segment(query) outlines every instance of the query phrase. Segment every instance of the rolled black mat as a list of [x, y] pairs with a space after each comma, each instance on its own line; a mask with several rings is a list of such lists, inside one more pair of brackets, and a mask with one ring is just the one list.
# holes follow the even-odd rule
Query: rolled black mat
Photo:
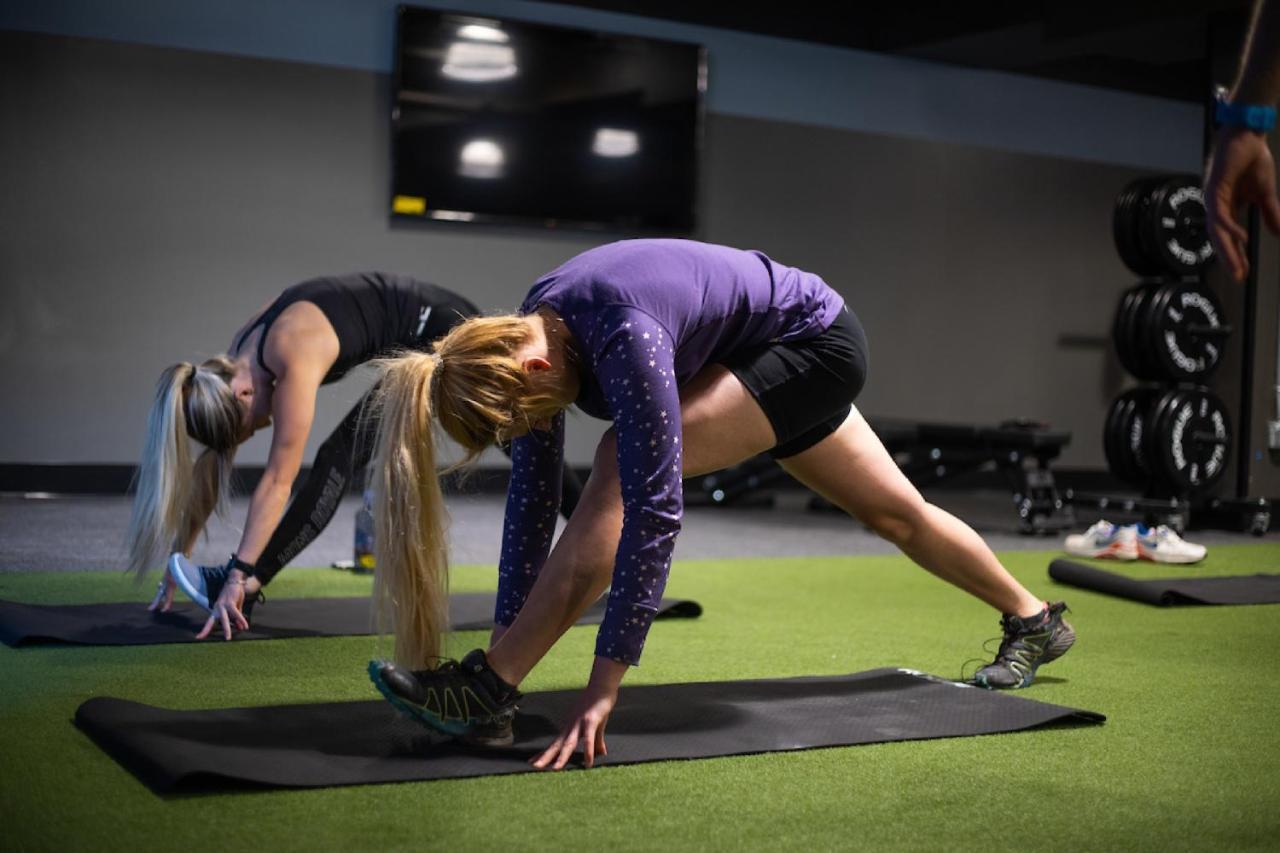
[[[71, 605], [34, 605], [0, 600], [0, 640], [9, 645], [64, 643], [87, 645], [139, 645], [196, 642], [195, 635], [206, 622], [207, 612], [191, 604], [176, 605], [169, 613], [151, 613], [142, 602]], [[369, 597], [342, 598], [273, 599], [257, 607], [252, 614], [250, 629], [236, 634], [237, 640], [368, 635], [374, 633]], [[454, 630], [486, 630], [493, 625], [494, 593], [459, 593], [450, 596], [451, 623]], [[657, 618], [694, 618], [703, 611], [696, 601], [663, 599]], [[576, 623], [580, 625], [600, 624], [604, 615], [605, 599], [598, 600]]]
[[1280, 603], [1280, 574], [1258, 574], [1243, 576], [1195, 578], [1170, 578], [1139, 580], [1111, 573], [1086, 565], [1056, 558], [1049, 566], [1049, 577], [1062, 583], [1102, 593], [1158, 606], [1195, 605], [1236, 605]]
[[[549, 744], [580, 694], [576, 689], [526, 695], [515, 720], [516, 744], [499, 750], [469, 747], [442, 738], [397, 713], [384, 700], [198, 711], [169, 710], [113, 698], [93, 698], [79, 706], [75, 721], [104, 750], [156, 792], [198, 792], [250, 787], [319, 787], [466, 777], [531, 772], [527, 760]], [[1061, 723], [1100, 723], [1105, 716], [960, 684], [908, 670], [888, 668], [842, 676], [624, 687], [608, 725], [608, 755], [597, 760], [604, 766], [911, 740], [1002, 733]]]

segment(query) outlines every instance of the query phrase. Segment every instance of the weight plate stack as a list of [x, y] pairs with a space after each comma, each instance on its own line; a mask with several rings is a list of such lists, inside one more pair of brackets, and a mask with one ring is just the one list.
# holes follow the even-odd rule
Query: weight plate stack
[[1137, 321], [1136, 336], [1128, 344], [1142, 352], [1157, 378], [1181, 382], [1204, 382], [1217, 368], [1222, 358], [1223, 342], [1229, 331], [1224, 321], [1222, 305], [1210, 290], [1193, 284], [1169, 283], [1159, 287], [1146, 301]]
[[1212, 247], [1208, 236], [1203, 192], [1198, 178], [1186, 176], [1166, 179], [1149, 188], [1147, 198], [1139, 205], [1137, 227], [1140, 252], [1152, 265], [1174, 276], [1193, 276], [1212, 258]]
[[1203, 192], [1195, 176], [1165, 176], [1133, 180], [1118, 194], [1113, 213], [1113, 237], [1123, 262], [1145, 280], [1123, 292], [1112, 323], [1111, 334], [1120, 362], [1131, 375], [1149, 384], [1124, 392], [1113, 401], [1104, 423], [1104, 449], [1109, 468], [1118, 478], [1154, 497], [1188, 497], [1208, 491], [1223, 478], [1232, 448], [1232, 430], [1225, 404], [1202, 384], [1220, 365], [1230, 327], [1225, 324], [1222, 305], [1213, 293], [1194, 281], [1213, 255], [1206, 230]]
[[1206, 387], [1170, 389], [1161, 394], [1150, 407], [1143, 438], [1146, 462], [1155, 482], [1178, 495], [1191, 495], [1208, 491], [1224, 476], [1232, 447], [1232, 432], [1228, 412], [1222, 401]]

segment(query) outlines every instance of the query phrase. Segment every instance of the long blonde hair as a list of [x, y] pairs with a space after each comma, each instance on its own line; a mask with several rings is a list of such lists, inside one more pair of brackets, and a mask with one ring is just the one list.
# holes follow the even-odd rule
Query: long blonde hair
[[[241, 438], [241, 409], [229, 384], [234, 372], [234, 364], [223, 355], [204, 361], [199, 367], [186, 361], [172, 366], [162, 372], [148, 418], [143, 454], [135, 480], [135, 494], [127, 538], [129, 567], [138, 577], [164, 560], [170, 550], [179, 550], [200, 531], [210, 513], [217, 509], [228, 490], [235, 450]], [[198, 457], [192, 461], [192, 439], [200, 444]]]
[[434, 354], [409, 352], [378, 362], [382, 375], [373, 411], [378, 423], [373, 472], [376, 564], [375, 595], [381, 624], [394, 628], [396, 661], [416, 669], [426, 668], [440, 652], [448, 624], [448, 567], [445, 516], [435, 452], [432, 418], [464, 449], [465, 457], [446, 471], [472, 463], [488, 445], [508, 439], [517, 427], [527, 424], [530, 408], [545, 404], [547, 397], [530, 388], [526, 372], [513, 353], [530, 339], [531, 329], [523, 317], [508, 316], [468, 318], [435, 343]]

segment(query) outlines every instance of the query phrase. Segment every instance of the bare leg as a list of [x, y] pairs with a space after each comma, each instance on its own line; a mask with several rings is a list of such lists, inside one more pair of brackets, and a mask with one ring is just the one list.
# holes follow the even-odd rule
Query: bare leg
[[921, 566], [1004, 613], [1024, 617], [1041, 612], [1045, 603], [1031, 594], [1009, 574], [982, 539], [967, 524], [926, 501], [904, 475], [856, 408], [838, 430], [807, 451], [780, 461], [791, 475], [896, 545]]
[[[614, 436], [612, 430], [601, 440], [583, 496], [537, 579], [520, 614], [489, 650], [488, 661], [496, 673], [510, 684], [518, 684], [609, 584], [622, 524], [622, 505]], [[685, 476], [694, 476], [730, 466], [773, 447], [775, 440], [772, 428], [759, 405], [736, 377], [720, 365], [706, 367], [681, 393], [683, 463]]]

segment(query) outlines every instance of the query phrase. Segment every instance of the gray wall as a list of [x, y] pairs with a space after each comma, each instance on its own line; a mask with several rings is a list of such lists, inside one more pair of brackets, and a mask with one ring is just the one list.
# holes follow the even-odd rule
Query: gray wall
[[[238, 324], [282, 287], [314, 274], [375, 268], [418, 274], [465, 293], [486, 309], [511, 308], [538, 274], [602, 239], [599, 235], [392, 224], [385, 213], [388, 181], [387, 77], [373, 72], [51, 36], [0, 32], [0, 151], [5, 191], [0, 195], [1, 393], [11, 408], [0, 436], [0, 462], [132, 462], [154, 379], [165, 363], [221, 351]], [[1066, 464], [1099, 467], [1101, 415], [1121, 378], [1103, 346], [1064, 346], [1062, 336], [1104, 336], [1120, 289], [1130, 281], [1109, 243], [1110, 202], [1133, 168], [712, 113], [707, 124], [703, 238], [765, 250], [780, 260], [819, 272], [847, 297], [870, 330], [873, 373], [862, 406], [870, 414], [959, 421], [990, 421], [1019, 414], [1046, 419], [1077, 434]], [[317, 423], [332, 424], [360, 393], [359, 377], [324, 394]], [[598, 427], [584, 417], [571, 428], [570, 459], [586, 463]], [[266, 443], [256, 440], [239, 457], [247, 463], [264, 460]]]
[[[756, 34], [536, 0], [415, 0], [415, 4], [463, 13], [700, 44], [708, 49], [711, 81], [706, 102], [718, 114], [795, 122], [1170, 171], [1199, 168], [1203, 114], [1199, 105], [1091, 87]], [[35, 32], [389, 73], [392, 67], [396, 11], [399, 0], [110, 0], [6, 0], [0, 4], [0, 30]]]

